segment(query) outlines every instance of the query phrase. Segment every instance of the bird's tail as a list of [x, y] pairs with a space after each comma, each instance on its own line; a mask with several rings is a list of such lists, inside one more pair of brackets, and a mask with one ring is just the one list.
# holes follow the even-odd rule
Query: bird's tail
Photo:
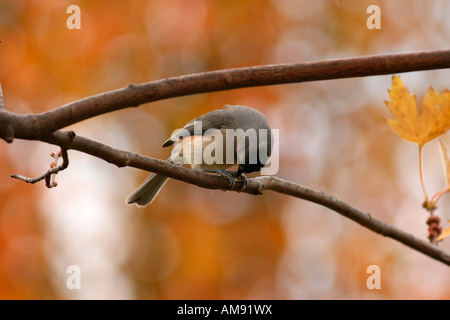
[[160, 174], [153, 173], [136, 189], [125, 199], [126, 203], [129, 204], [135, 203], [138, 207], [144, 207], [151, 203], [156, 196], [167, 181], [169, 177], [158, 175]]

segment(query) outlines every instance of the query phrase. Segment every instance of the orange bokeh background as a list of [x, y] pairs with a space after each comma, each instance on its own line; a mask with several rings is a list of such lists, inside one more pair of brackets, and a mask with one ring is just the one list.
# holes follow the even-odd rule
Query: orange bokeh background
[[[0, 299], [450, 299], [450, 275], [448, 267], [387, 238], [381, 237], [328, 209], [270, 191], [261, 196], [206, 190], [171, 179], [153, 204], [144, 209], [125, 205], [124, 198], [149, 174], [132, 168], [117, 168], [103, 161], [69, 150], [70, 167], [56, 176], [58, 188], [47, 189], [43, 182], [31, 185], [9, 178], [13, 172], [35, 177], [46, 171], [52, 159], [47, 155], [59, 148], [42, 143], [16, 140], [11, 144], [0, 141]], [[449, 1], [413, 2], [404, 0], [366, 1], [247, 0], [241, 1], [172, 0], [86, 1], [1, 0], [0, 7], [0, 78], [7, 110], [19, 113], [39, 113], [93, 94], [166, 77], [235, 67], [448, 48], [450, 43]], [[280, 129], [280, 169], [277, 176], [330, 193], [379, 219], [426, 239], [426, 212], [422, 209], [416, 146], [399, 139], [382, 120], [390, 115], [382, 100], [387, 100], [391, 76], [382, 76], [243, 89], [197, 95], [160, 101], [90, 119], [69, 127], [76, 133], [118, 148], [165, 159], [169, 153], [160, 146], [172, 131], [197, 116], [227, 104], [249, 105], [264, 112], [273, 128]], [[431, 84], [438, 92], [449, 86], [448, 69], [402, 74], [403, 82], [420, 99]], [[445, 183], [438, 145], [432, 142], [424, 148], [426, 182], [430, 190], [438, 190]], [[373, 3], [381, 8], [381, 30], [368, 30], [366, 8]], [[67, 6], [74, 4], [81, 8], [81, 30], [67, 29]], [[369, 290], [366, 285], [369, 265], [381, 267], [381, 290]], [[81, 289], [69, 289], [66, 284], [69, 265], [81, 267]], [[437, 212], [448, 227], [450, 202], [444, 195]], [[448, 239], [439, 246], [450, 250]]]

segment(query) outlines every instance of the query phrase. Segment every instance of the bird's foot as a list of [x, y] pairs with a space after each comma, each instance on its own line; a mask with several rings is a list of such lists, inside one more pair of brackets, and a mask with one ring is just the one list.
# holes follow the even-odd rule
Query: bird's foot
[[229, 184], [228, 185], [228, 189], [232, 189], [235, 187], [236, 181], [241, 182], [241, 186], [237, 192], [242, 192], [247, 187], [248, 179], [241, 172], [238, 176], [236, 171], [221, 170], [213, 169], [207, 169], [203, 168], [203, 172], [208, 173], [215, 173], [220, 175], [224, 177], [228, 180]]

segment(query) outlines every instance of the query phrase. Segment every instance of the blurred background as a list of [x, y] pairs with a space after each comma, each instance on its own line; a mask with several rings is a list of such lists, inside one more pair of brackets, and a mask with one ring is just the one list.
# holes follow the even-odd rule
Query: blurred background
[[[153, 204], [144, 209], [126, 205], [123, 199], [149, 175], [132, 168], [119, 168], [79, 152], [69, 151], [70, 167], [56, 176], [58, 187], [48, 190], [43, 182], [33, 185], [9, 178], [13, 172], [33, 177], [44, 173], [53, 159], [48, 155], [59, 148], [44, 143], [18, 140], [9, 145], [2, 140], [0, 146], [0, 299], [450, 299], [450, 273], [448, 267], [390, 239], [378, 235], [326, 208], [270, 191], [261, 196], [206, 190], [171, 179]], [[0, 0], [0, 79], [7, 109], [17, 113], [40, 113], [99, 92], [167, 77], [226, 68], [450, 48], [450, 2], [444, 0], [422, 1], [355, 1], [258, 0], [236, 1], [176, 0], [87, 1]], [[392, 75], [381, 76], [244, 89], [197, 95], [156, 102], [90, 119], [70, 127], [76, 134], [122, 149], [166, 160], [170, 151], [160, 147], [172, 131], [197, 116], [227, 104], [245, 104], [264, 112], [273, 128], [280, 129], [280, 169], [277, 176], [330, 193], [381, 220], [427, 239], [426, 211], [421, 208], [423, 197], [420, 187], [416, 145], [400, 140], [383, 121], [390, 116], [385, 104]], [[448, 69], [400, 74], [405, 84], [420, 101], [431, 84], [438, 92], [450, 86]], [[425, 180], [430, 194], [446, 185], [438, 145], [435, 140], [424, 147]], [[74, 3], [81, 8], [81, 30], [68, 30], [66, 8]], [[366, 7], [374, 4], [381, 8], [381, 30], [368, 30]], [[366, 286], [369, 265], [379, 265], [381, 272], [381, 290], [369, 290]], [[81, 269], [81, 289], [70, 289], [66, 284], [71, 264]], [[437, 212], [445, 228], [450, 217], [450, 196], [443, 196]], [[450, 251], [450, 238], [438, 245]], [[448, 134], [442, 138], [450, 146]]]

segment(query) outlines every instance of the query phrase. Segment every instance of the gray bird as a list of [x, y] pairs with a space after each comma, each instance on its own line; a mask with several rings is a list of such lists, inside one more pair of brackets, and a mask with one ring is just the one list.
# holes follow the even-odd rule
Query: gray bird
[[[173, 146], [172, 153], [167, 161], [177, 164], [190, 164], [193, 170], [209, 173], [217, 173], [227, 178], [229, 182], [229, 187], [233, 187], [236, 179], [240, 179], [243, 183], [241, 190], [245, 189], [247, 180], [243, 173], [258, 172], [266, 164], [271, 154], [273, 137], [267, 120], [261, 112], [252, 108], [244, 106], [234, 106], [228, 105], [222, 109], [211, 111], [189, 122], [181, 130], [176, 130], [168, 140], [163, 143], [163, 148]], [[136, 189], [125, 199], [127, 204], [135, 204], [141, 208], [150, 204], [167, 181], [168, 177], [153, 173]], [[238, 170], [234, 172], [226, 170], [237, 164]]]

